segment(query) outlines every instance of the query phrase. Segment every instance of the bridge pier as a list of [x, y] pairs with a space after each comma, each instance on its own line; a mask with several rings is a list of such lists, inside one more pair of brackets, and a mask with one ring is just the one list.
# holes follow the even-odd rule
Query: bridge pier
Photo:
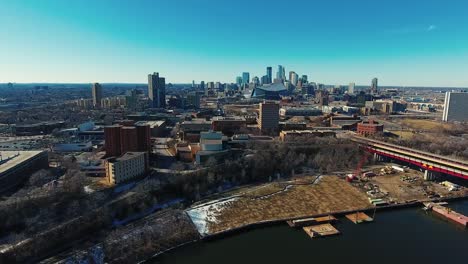
[[425, 170], [424, 175], [424, 180], [428, 181], [432, 181], [436, 179], [438, 177], [438, 173], [433, 171], [427, 170]]
[[388, 161], [388, 158], [386, 156], [380, 155], [376, 153], [374, 153], [374, 157], [373, 158], [374, 162], [384, 162]]

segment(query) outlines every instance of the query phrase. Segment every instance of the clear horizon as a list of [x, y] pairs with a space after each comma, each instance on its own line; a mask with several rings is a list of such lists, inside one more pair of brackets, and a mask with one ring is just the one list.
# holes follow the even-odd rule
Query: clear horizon
[[245, 71], [250, 73], [250, 77], [266, 75], [266, 66], [271, 66], [275, 75], [278, 63], [285, 66], [287, 75], [292, 70], [301, 75], [305, 74], [314, 82], [344, 85], [354, 81], [357, 85], [368, 85], [373, 77], [377, 77], [381, 86], [468, 87], [468, 18], [465, 13], [468, 8], [468, 2], [460, 0], [441, 1], [433, 0], [416, 3], [400, 0], [384, 0], [374, 4], [364, 0], [350, 1], [333, 0], [325, 2], [292, 0], [287, 2], [266, 0], [225, 2], [209, 0], [192, 1], [172, 0], [149, 1], [109, 0], [94, 1], [19, 0], [0, 2], [0, 23], [8, 26], [0, 28], [0, 34], [8, 37], [0, 43], [0, 83], [146, 83], [148, 73], [159, 72], [169, 83], [186, 83], [208, 81], [232, 82]]

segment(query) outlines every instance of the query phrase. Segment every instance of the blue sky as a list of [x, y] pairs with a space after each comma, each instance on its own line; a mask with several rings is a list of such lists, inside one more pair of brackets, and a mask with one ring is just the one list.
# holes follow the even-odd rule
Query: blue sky
[[148, 73], [158, 70], [169, 82], [214, 81], [231, 82], [244, 71], [250, 72], [252, 77], [265, 75], [265, 66], [273, 66], [275, 72], [278, 64], [284, 65], [287, 72], [293, 70], [300, 74], [307, 74], [310, 80], [330, 84], [346, 84], [350, 82], [367, 85], [373, 77], [378, 77], [381, 85], [468, 86], [468, 1], [464, 0], [325, 0], [291, 0], [285, 1], [267, 0], [32, 0], [0, 0], [0, 82], [146, 82]]

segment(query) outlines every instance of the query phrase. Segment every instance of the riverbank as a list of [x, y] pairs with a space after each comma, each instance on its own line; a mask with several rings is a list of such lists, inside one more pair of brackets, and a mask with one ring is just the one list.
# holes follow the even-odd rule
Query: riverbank
[[[210, 239], [206, 239], [199, 243], [190, 244], [147, 261], [147, 263], [156, 264], [176, 263], [181, 264], [215, 264], [222, 260], [224, 264], [253, 263], [267, 263], [271, 264], [292, 263], [300, 264], [314, 262], [341, 263], [355, 261], [365, 264], [370, 263], [424, 263], [429, 264], [446, 262], [448, 258], [452, 262], [464, 263], [468, 257], [468, 253], [465, 249], [468, 240], [467, 231], [448, 221], [429, 212], [425, 212], [418, 205], [414, 206], [390, 208], [378, 211], [372, 224], [357, 225], [342, 217], [334, 225], [343, 235], [321, 239], [311, 239], [300, 229], [295, 229], [282, 222], [266, 225], [261, 225]], [[451, 206], [458, 211], [468, 214], [468, 200], [463, 199], [450, 202]]]

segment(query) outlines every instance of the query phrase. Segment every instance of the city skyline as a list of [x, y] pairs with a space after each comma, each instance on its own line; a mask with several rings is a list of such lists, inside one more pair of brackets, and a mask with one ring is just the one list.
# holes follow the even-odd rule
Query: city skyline
[[[252, 76], [263, 77], [266, 66], [284, 65], [286, 70], [308, 75], [310, 81], [331, 84], [346, 84], [352, 81], [358, 85], [367, 85], [372, 78], [377, 77], [381, 86], [419, 86], [468, 87], [468, 80], [465, 76], [468, 69], [468, 20], [463, 12], [468, 6], [465, 1], [426, 1], [424, 5], [401, 1], [384, 1], [378, 5], [379, 12], [373, 12], [374, 6], [363, 1], [319, 3], [293, 1], [290, 6], [299, 7], [315, 18], [285, 11], [273, 1], [242, 1], [234, 3], [216, 3], [206, 0], [190, 3], [175, 1], [141, 2], [121, 1], [116, 5], [109, 1], [81, 1], [77, 2], [20, 0], [0, 3], [0, 22], [10, 26], [0, 29], [1, 34], [9, 38], [0, 44], [0, 57], [7, 62], [0, 65], [0, 82], [35, 83], [145, 83], [145, 73], [156, 71], [164, 73], [168, 83], [189, 83], [193, 80], [212, 80], [231, 83], [237, 74], [248, 71]], [[252, 10], [258, 10], [259, 15], [233, 14], [234, 7], [247, 3]], [[272, 18], [264, 19], [265, 14], [280, 15], [277, 22]], [[240, 41], [237, 32], [246, 32], [244, 38], [252, 41]], [[288, 32], [288, 37], [279, 37], [278, 32]]]

